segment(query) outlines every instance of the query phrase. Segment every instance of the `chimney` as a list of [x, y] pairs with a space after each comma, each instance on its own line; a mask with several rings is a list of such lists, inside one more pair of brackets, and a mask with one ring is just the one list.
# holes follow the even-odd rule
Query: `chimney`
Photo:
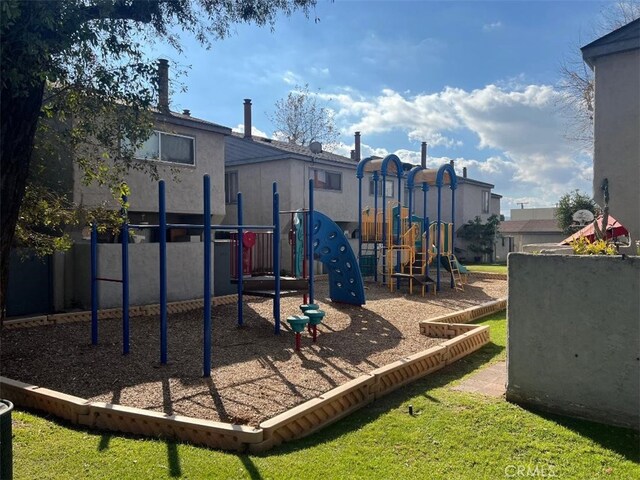
[[360, 146], [361, 148], [360, 136], [360, 132], [355, 132], [355, 159], [358, 163], [361, 159], [361, 153]]
[[467, 178], [467, 167], [463, 167], [463, 178]]
[[158, 91], [159, 95], [158, 104], [158, 110], [163, 113], [169, 113], [169, 82], [168, 71], [169, 67], [168, 60], [164, 59], [158, 59]]
[[252, 132], [252, 120], [251, 99], [244, 99], [244, 138], [252, 139], [251, 130]]
[[453, 158], [449, 163], [451, 167], [455, 169], [454, 162]]
[[350, 152], [350, 156], [351, 160], [355, 160], [355, 150], [351, 150]]
[[421, 147], [421, 166], [426, 169], [427, 151], [427, 144], [426, 142], [422, 142]]

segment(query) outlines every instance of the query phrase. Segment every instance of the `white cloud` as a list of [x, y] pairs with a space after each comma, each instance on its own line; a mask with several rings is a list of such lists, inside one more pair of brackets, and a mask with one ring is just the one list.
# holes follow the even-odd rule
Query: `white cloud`
[[[267, 138], [269, 138], [268, 134], [252, 125], [251, 132], [252, 136]], [[232, 128], [233, 133], [234, 132], [243, 134], [244, 132], [244, 124], [238, 124], [236, 127]]]
[[[522, 198], [524, 193], [539, 199], [539, 203], [553, 205], [562, 194], [574, 188], [589, 190], [592, 160], [589, 155], [579, 151], [563, 137], [565, 126], [556, 106], [561, 93], [549, 85], [532, 85], [516, 86], [514, 81], [507, 84], [515, 89], [493, 85], [470, 91], [448, 87], [437, 93], [426, 93], [412, 96], [384, 88], [378, 96], [368, 97], [348, 89], [322, 95], [333, 100], [338, 106], [336, 118], [343, 127], [344, 132], [360, 131], [366, 136], [400, 131], [405, 133], [409, 141], [426, 141], [432, 146], [455, 147], [461, 146], [460, 134], [466, 131], [474, 134], [478, 139], [473, 159], [465, 158], [454, 159], [459, 167], [466, 166], [480, 179], [496, 185], [496, 190], [511, 198]], [[405, 161], [419, 163], [419, 151], [402, 150], [396, 153]], [[362, 145], [362, 157], [372, 154], [383, 156], [389, 152], [383, 149]], [[442, 157], [429, 162], [448, 161], [450, 157]], [[348, 156], [351, 146], [343, 152]], [[487, 149], [488, 155], [481, 155]]]
[[301, 77], [297, 74], [289, 70], [288, 70], [282, 75], [282, 79], [286, 84], [291, 85], [297, 85], [301, 83]]
[[501, 28], [503, 25], [501, 21], [497, 21], [495, 22], [489, 23], [483, 25], [482, 30], [486, 32], [492, 31]]

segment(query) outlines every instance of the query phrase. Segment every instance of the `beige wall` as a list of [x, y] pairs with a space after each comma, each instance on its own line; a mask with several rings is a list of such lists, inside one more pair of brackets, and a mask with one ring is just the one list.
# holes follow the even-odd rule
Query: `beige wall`
[[[195, 128], [164, 124], [157, 124], [156, 130], [195, 137], [195, 166], [184, 166], [158, 163], [158, 175], [166, 180], [166, 198], [167, 212], [181, 214], [201, 214], [203, 207], [203, 174], [210, 173], [212, 193], [211, 200], [213, 222], [218, 223], [225, 214], [224, 195], [224, 135]], [[139, 171], [131, 171], [126, 175], [126, 180], [131, 189], [129, 201], [131, 212], [158, 212], [158, 183], [146, 173]], [[105, 201], [115, 208], [116, 206], [108, 190], [95, 185], [88, 186], [82, 185], [80, 168], [74, 165], [74, 201], [85, 206], [96, 206]], [[170, 170], [173, 166], [177, 176]]]
[[510, 210], [510, 220], [555, 220], [555, 214], [556, 210], [555, 206], [550, 208], [535, 208], [513, 209]]
[[599, 204], [603, 205], [602, 194], [600, 188], [602, 180], [608, 177], [610, 197], [610, 213], [630, 231], [632, 240], [640, 240], [640, 50], [599, 57], [595, 61], [595, 116], [594, 135], [595, 139], [594, 154], [594, 197]]

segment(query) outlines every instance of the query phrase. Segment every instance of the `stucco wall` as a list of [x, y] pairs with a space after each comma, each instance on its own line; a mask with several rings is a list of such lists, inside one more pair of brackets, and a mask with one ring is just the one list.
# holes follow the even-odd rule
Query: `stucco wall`
[[514, 253], [509, 256], [508, 359], [507, 399], [518, 403], [536, 406], [555, 412], [615, 424], [639, 428], [640, 422], [640, 257], [535, 255]]
[[640, 49], [629, 52], [621, 53], [600, 57], [595, 60], [595, 67], [594, 174], [593, 186], [595, 200], [602, 205], [601, 181], [608, 177], [610, 197], [610, 213], [629, 230], [632, 240], [640, 239], [640, 76]]
[[[190, 136], [195, 138], [195, 166], [183, 166], [176, 164], [157, 163], [159, 177], [166, 180], [166, 200], [167, 212], [183, 214], [201, 214], [203, 207], [203, 174], [208, 173], [211, 177], [211, 201], [212, 215], [214, 223], [220, 222], [225, 212], [224, 197], [224, 135], [200, 129], [176, 125], [157, 124], [155, 128], [160, 131]], [[146, 173], [139, 171], [129, 171], [126, 180], [131, 189], [130, 204], [130, 212], [158, 212], [158, 183]], [[95, 206], [105, 201], [116, 207], [108, 190], [94, 185], [88, 186], [82, 185], [80, 168], [76, 165], [74, 169], [74, 202], [89, 206]], [[176, 170], [177, 176], [171, 170], [172, 166]]]
[[[189, 300], [203, 297], [203, 246], [201, 242], [179, 242], [167, 244], [167, 301]], [[130, 305], [159, 304], [159, 265], [158, 261], [159, 243], [129, 244], [130, 294]], [[73, 293], [73, 301], [81, 308], [89, 309], [90, 305], [90, 246], [86, 244], [76, 244], [73, 248], [73, 260], [74, 266], [73, 285], [68, 287]], [[100, 244], [98, 248], [98, 276], [119, 279], [121, 275], [121, 244]], [[121, 283], [99, 282], [99, 300], [100, 308], [114, 308], [122, 306]]]

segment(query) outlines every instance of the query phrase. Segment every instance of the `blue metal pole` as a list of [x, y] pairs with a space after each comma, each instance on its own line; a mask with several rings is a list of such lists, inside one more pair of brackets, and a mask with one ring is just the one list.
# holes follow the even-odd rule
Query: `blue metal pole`
[[[451, 186], [452, 198], [452, 219], [450, 244], [450, 248], [451, 254], [455, 254], [454, 246], [455, 228], [455, 189]], [[451, 276], [451, 288], [455, 288], [455, 284], [453, 274]]]
[[378, 283], [377, 282], [378, 278], [377, 271], [378, 262], [377, 253], [377, 221], [378, 199], [378, 183], [379, 179], [377, 170], [373, 172], [374, 190], [374, 282]]
[[122, 264], [122, 314], [123, 322], [122, 326], [123, 342], [123, 354], [128, 354], [130, 349], [130, 333], [129, 310], [129, 255], [128, 251], [129, 237], [129, 228], [127, 208], [126, 205], [128, 200], [126, 195], [122, 195], [123, 207], [122, 211], [123, 219], [121, 238], [122, 256], [121, 260]]
[[242, 192], [237, 192], [237, 222], [238, 226], [237, 243], [237, 264], [236, 266], [238, 274], [238, 326], [243, 327], [243, 307], [242, 303], [243, 299], [243, 228], [241, 227], [243, 223], [243, 215]]
[[436, 291], [440, 291], [440, 279], [441, 245], [441, 187], [442, 186], [438, 185], [438, 195], [437, 214], [436, 247]]
[[92, 225], [90, 245], [91, 259], [90, 269], [91, 271], [91, 309], [92, 313], [91, 330], [91, 337], [93, 346], [98, 344], [98, 297], [97, 274], [98, 267], [97, 250], [97, 226], [95, 222]]
[[358, 178], [358, 232], [359, 230], [358, 239], [358, 261], [362, 268], [362, 178]]
[[273, 307], [274, 309], [274, 334], [280, 334], [280, 306], [281, 288], [280, 265], [280, 237], [281, 233], [280, 228], [279, 201], [279, 194], [277, 191], [277, 185], [275, 181], [273, 184], [273, 223], [274, 227], [273, 246], [274, 251], [273, 253], [275, 285], [275, 294]]
[[[427, 199], [427, 193], [429, 188], [427, 183], [423, 181], [422, 185], [423, 197], [423, 225], [425, 236], [425, 246], [423, 250], [426, 252], [426, 258], [424, 259], [427, 263], [426, 268], [426, 274], [429, 275], [429, 264], [428, 260], [431, 252], [431, 244], [429, 230], [429, 219], [427, 210], [428, 206]], [[429, 285], [426, 287], [429, 289]]]
[[203, 340], [203, 377], [210, 377], [211, 373], [211, 331], [212, 327], [211, 322], [211, 199], [210, 176], [206, 173], [203, 178], [204, 209], [203, 213], [204, 233], [203, 237], [204, 245], [204, 299]]
[[[401, 172], [398, 172], [398, 192], [397, 196], [398, 202], [398, 220], [397, 224], [396, 233], [397, 244], [400, 245], [401, 243], [401, 225], [402, 205], [401, 201], [402, 187]], [[401, 253], [399, 248], [396, 255], [396, 272], [400, 272], [401, 266]], [[396, 287], [399, 291], [400, 285], [400, 278], [396, 278]]]
[[381, 200], [383, 213], [381, 226], [382, 230], [382, 247], [383, 251], [382, 266], [382, 283], [384, 284], [386, 281], [387, 246], [387, 242], [386, 235], [387, 231], [386, 224], [386, 176], [384, 173], [382, 176], [382, 193]]
[[165, 193], [165, 184], [164, 180], [159, 180], [159, 187], [159, 252], [160, 284], [160, 347], [161, 351], [160, 360], [161, 364], [166, 364], [168, 360], [167, 345], [167, 332], [168, 328], [167, 321], [167, 277], [166, 254], [166, 241], [167, 231]]
[[309, 303], [314, 304], [314, 227], [314, 188], [313, 179], [309, 179], [309, 222], [308, 227], [309, 245], [308, 249], [309, 261]]

